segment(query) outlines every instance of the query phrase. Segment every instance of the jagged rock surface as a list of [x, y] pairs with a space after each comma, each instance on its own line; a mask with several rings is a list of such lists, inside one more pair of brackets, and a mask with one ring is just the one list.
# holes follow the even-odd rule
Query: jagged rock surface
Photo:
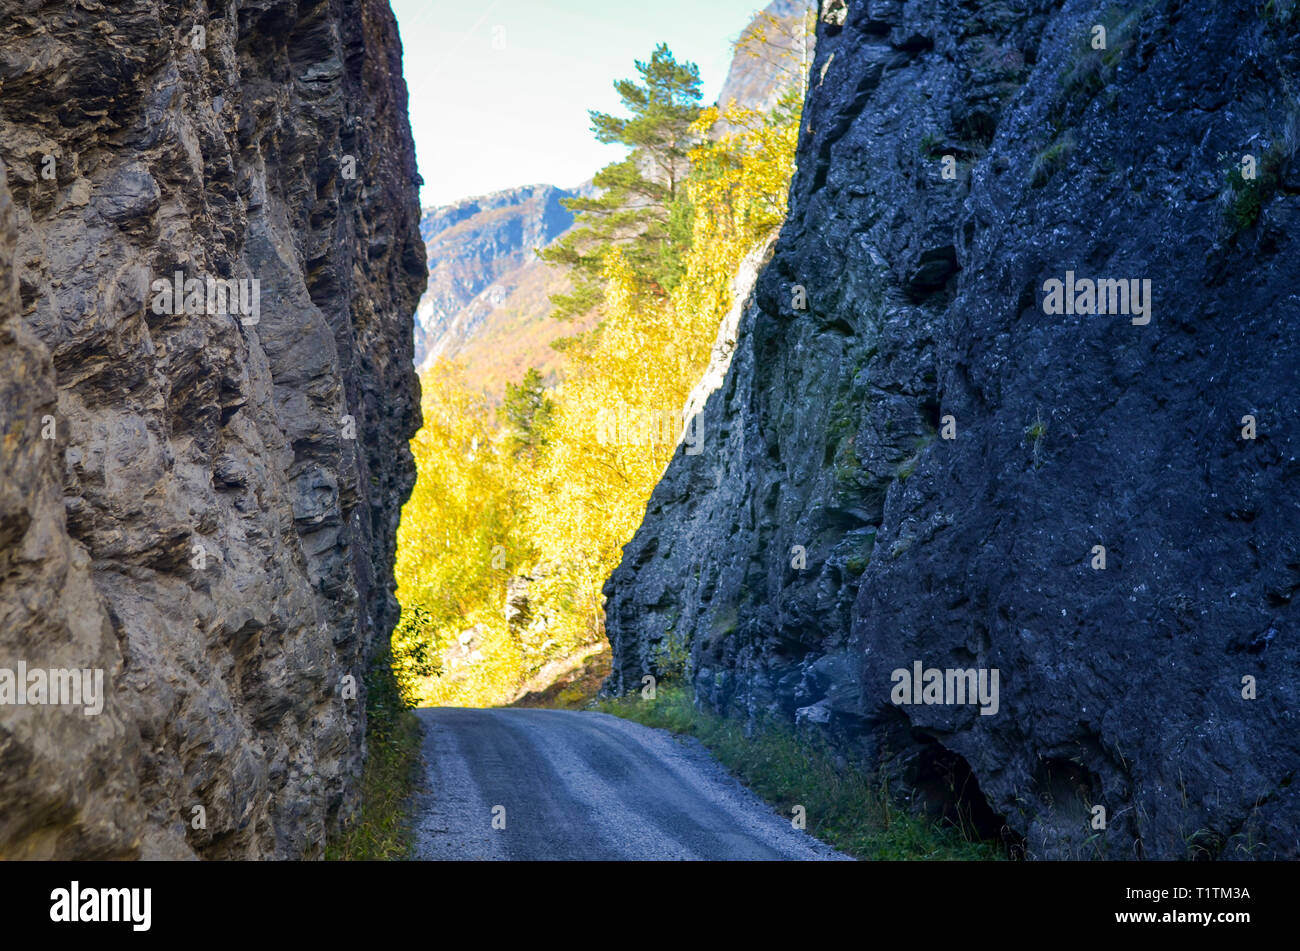
[[[728, 375], [703, 409], [704, 453], [675, 456], [605, 592], [614, 666], [606, 690], [632, 689], [685, 639], [698, 701], [742, 719], [773, 713], [830, 737], [862, 767], [891, 771], [925, 809], [950, 812], [963, 802], [986, 830], [1002, 831], [1031, 857], [1300, 857], [1296, 771], [1300, 765], [1297, 594], [1300, 590], [1300, 301], [1293, 289], [1300, 219], [1296, 26], [1252, 3], [1209, 0], [1142, 4], [837, 0], [823, 6], [788, 221], [741, 321]], [[1087, 277], [1152, 279], [1154, 306], [1147, 326], [1120, 315], [1046, 315], [1043, 283], [1070, 270]], [[897, 705], [891, 700], [892, 670], [925, 667], [1000, 669], [1000, 711], [987, 717], [970, 705]], [[1249, 152], [1268, 164], [1258, 186], [1233, 185], [1228, 166]], [[1108, 26], [1107, 50], [1090, 49], [1093, 24]], [[1242, 439], [1243, 416], [1257, 417], [1258, 438]], [[1106, 569], [1092, 568], [1093, 545], [1107, 547]], [[942, 178], [943, 155], [955, 157], [957, 180]], [[794, 310], [795, 284], [807, 289], [807, 311]], [[1109, 817], [1104, 833], [1090, 824], [1098, 804]], [[1255, 677], [1258, 699], [1243, 698], [1243, 677]], [[940, 436], [951, 415], [956, 439]]]
[[[425, 277], [415, 171], [396, 25], [382, 0], [108, 4], [3, 0], [0, 39], [0, 287], [0, 666], [103, 668], [107, 679], [103, 714], [45, 706], [0, 706], [0, 857], [319, 857], [328, 829], [353, 810], [364, 749], [365, 669], [397, 617], [392, 570], [397, 518], [415, 477], [407, 442], [420, 422], [410, 323]], [[179, 271], [191, 278], [260, 279], [260, 322], [246, 325], [231, 314], [156, 313], [150, 283]], [[348, 675], [359, 681], [356, 700], [343, 697]]]

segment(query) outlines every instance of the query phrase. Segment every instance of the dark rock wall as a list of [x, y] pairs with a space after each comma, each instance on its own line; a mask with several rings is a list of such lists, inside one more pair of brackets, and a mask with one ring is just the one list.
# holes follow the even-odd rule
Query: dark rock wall
[[[7, 183], [0, 198], [0, 666], [104, 668], [106, 700], [100, 716], [49, 706], [0, 706], [0, 857], [310, 857], [320, 855], [328, 828], [353, 810], [364, 747], [364, 672], [398, 615], [392, 570], [397, 519], [415, 478], [407, 441], [419, 424], [418, 384], [412, 369], [411, 318], [425, 280], [415, 171], [396, 24], [382, 0], [95, 4], [0, 1], [0, 150]], [[187, 278], [259, 279], [261, 320], [250, 324], [229, 313], [158, 313], [151, 283], [179, 271]]]
[[[741, 320], [730, 370], [703, 410], [704, 453], [674, 458], [606, 591], [615, 691], [663, 670], [668, 644], [688, 644], [697, 699], [739, 718], [776, 713], [829, 736], [866, 768], [885, 767], [934, 813], [965, 806], [1033, 857], [1300, 857], [1297, 593], [1300, 589], [1300, 301], [1293, 286], [1300, 269], [1300, 24], [1257, 3], [1183, 0], [1139, 4], [853, 0], [824, 4], [787, 224]], [[924, 667], [1000, 670], [1000, 708], [991, 716], [970, 705], [894, 704], [892, 670]], [[1152, 316], [1045, 314], [1044, 281], [1078, 277], [1151, 279]], [[1250, 182], [1230, 170], [1248, 153], [1260, 169]], [[1090, 48], [1093, 25], [1107, 26], [1107, 49]], [[1257, 419], [1256, 439], [1242, 438], [1245, 415]], [[956, 180], [943, 178], [943, 155], [955, 158]], [[1093, 568], [1095, 545], [1106, 546], [1106, 568]], [[1106, 809], [1106, 830], [1093, 828], [1094, 806]], [[795, 310], [796, 284], [807, 290], [807, 310]]]

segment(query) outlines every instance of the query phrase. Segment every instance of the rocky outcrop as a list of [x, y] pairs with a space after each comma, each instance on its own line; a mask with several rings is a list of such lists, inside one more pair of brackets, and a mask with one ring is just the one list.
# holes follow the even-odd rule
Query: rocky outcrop
[[[1292, 286], [1300, 225], [1300, 52], [1293, 13], [1256, 4], [1184, 0], [1135, 4], [836, 0], [823, 6], [788, 221], [740, 321], [729, 369], [702, 409], [703, 453], [675, 456], [605, 592], [614, 668], [606, 689], [628, 690], [684, 642], [698, 702], [745, 719], [775, 714], [831, 739], [861, 766], [893, 775], [924, 809], [965, 815], [1031, 857], [1297, 857], [1297, 594], [1300, 590], [1300, 302]], [[899, 691], [918, 662], [925, 669], [1000, 672], [996, 711], [942, 692], [913, 698]], [[1082, 280], [1137, 280], [1126, 312], [1113, 284], [1104, 307], [1089, 310]]]
[[732, 102], [743, 108], [769, 113], [776, 105], [783, 91], [800, 80], [814, 54], [815, 38], [805, 35], [805, 24], [817, 9], [814, 0], [773, 0], [743, 28], [736, 41], [734, 54], [717, 100], [719, 108], [725, 109]]
[[[199, 4], [10, 3], [0, 37], [0, 435], [0, 857], [319, 857], [328, 830], [354, 810], [365, 735], [365, 672], [397, 617], [392, 570], [397, 518], [415, 477], [407, 442], [419, 424], [418, 387], [412, 368], [411, 317], [424, 281], [416, 176], [395, 22], [383, 0], [268, 0]], [[102, 672], [101, 709], [5, 695], [6, 674], [20, 667]]]

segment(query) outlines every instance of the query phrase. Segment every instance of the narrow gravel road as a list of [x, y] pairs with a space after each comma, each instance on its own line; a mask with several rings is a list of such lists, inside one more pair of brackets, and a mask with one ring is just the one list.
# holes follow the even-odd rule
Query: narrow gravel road
[[423, 726], [428, 791], [424, 797], [417, 828], [417, 858], [432, 860], [815, 860], [848, 858], [799, 830], [731, 776], [698, 744], [606, 714], [538, 709], [476, 709], [434, 708], [417, 710]]

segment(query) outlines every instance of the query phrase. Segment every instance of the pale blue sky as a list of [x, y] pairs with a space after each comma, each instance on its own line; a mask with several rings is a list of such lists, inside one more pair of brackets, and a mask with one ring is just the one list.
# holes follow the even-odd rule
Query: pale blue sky
[[410, 94], [410, 115], [420, 171], [425, 182], [420, 198], [425, 206], [518, 185], [542, 182], [572, 188], [624, 153], [619, 147], [595, 143], [586, 109], [620, 113], [622, 108], [611, 82], [635, 75], [634, 59], [648, 59], [656, 43], [667, 42], [679, 61], [690, 60], [699, 65], [705, 102], [716, 99], [731, 58], [731, 43], [766, 0], [390, 0], [404, 46], [404, 70]]

